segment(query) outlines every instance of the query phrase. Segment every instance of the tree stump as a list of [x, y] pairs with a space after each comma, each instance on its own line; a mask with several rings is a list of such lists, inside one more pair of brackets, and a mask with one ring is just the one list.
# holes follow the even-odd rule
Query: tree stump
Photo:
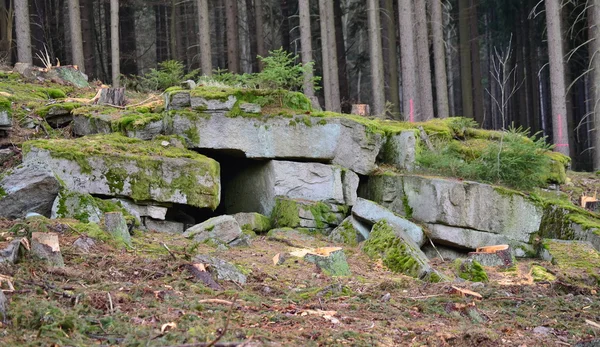
[[129, 247], [132, 247], [131, 238], [126, 221], [122, 213], [120, 212], [109, 212], [104, 214], [104, 222], [105, 230], [112, 235], [117, 242], [122, 243]]
[[352, 105], [351, 114], [352, 114], [364, 116], [370, 116], [370, 106], [367, 104], [354, 104]]
[[318, 248], [307, 253], [303, 258], [307, 261], [316, 264], [319, 269], [329, 276], [349, 276], [351, 273], [343, 250], [339, 247], [326, 247], [322, 248]]
[[489, 246], [477, 248], [475, 252], [469, 252], [469, 259], [473, 259], [479, 263], [483, 266], [498, 267], [502, 267], [507, 268], [511, 267], [515, 264], [515, 260], [511, 249], [509, 245], [498, 245], [494, 246]]
[[99, 93], [98, 104], [101, 105], [125, 106], [125, 87], [120, 88], [104, 88], [100, 89]]
[[45, 261], [49, 265], [57, 267], [64, 267], [64, 263], [60, 249], [58, 235], [59, 234], [47, 232], [33, 232], [31, 238], [31, 251], [33, 255]]

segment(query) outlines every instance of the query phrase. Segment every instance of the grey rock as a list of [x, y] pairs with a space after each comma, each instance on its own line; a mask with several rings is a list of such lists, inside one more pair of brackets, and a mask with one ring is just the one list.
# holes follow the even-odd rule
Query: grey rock
[[374, 224], [381, 220], [387, 220], [389, 223], [394, 224], [403, 229], [420, 248], [425, 242], [425, 236], [422, 229], [417, 225], [399, 216], [382, 206], [372, 201], [360, 198], [359, 197], [352, 209], [352, 215], [358, 219], [371, 224]]
[[357, 174], [350, 170], [344, 170], [342, 173], [342, 182], [345, 204], [349, 206], [353, 206], [355, 204], [358, 197], [357, 194], [360, 178]]
[[211, 240], [218, 243], [228, 244], [242, 236], [242, 231], [237, 221], [232, 216], [224, 215], [222, 216], [216, 217], [209, 219], [186, 230], [183, 235], [184, 237], [191, 238], [198, 242], [203, 242], [207, 240]]
[[398, 169], [410, 172], [414, 170], [416, 159], [416, 139], [414, 131], [403, 131], [399, 133], [392, 135], [387, 138], [387, 143], [383, 150], [380, 153], [380, 160], [385, 163], [392, 165]]
[[6, 247], [0, 250], [0, 263], [5, 263], [3, 262], [14, 264], [18, 261], [19, 251], [21, 244], [21, 239], [15, 239], [8, 243]]
[[95, 243], [94, 239], [90, 238], [86, 236], [82, 236], [73, 242], [73, 247], [77, 248], [80, 252], [85, 253], [89, 253], [92, 248], [95, 247], [96, 243]]
[[129, 200], [121, 199], [113, 199], [113, 201], [117, 202], [127, 211], [134, 216], [139, 220], [141, 220], [141, 217], [149, 217], [156, 220], [165, 220], [166, 216], [168, 210], [167, 207], [151, 205], [145, 205], [137, 204]]
[[64, 267], [64, 261], [60, 249], [58, 234], [49, 232], [33, 232], [31, 238], [31, 253], [36, 257], [45, 261], [48, 265], [58, 267]]
[[[519, 194], [500, 190], [490, 185], [472, 182], [412, 175], [384, 175], [370, 177], [365, 196], [402, 215], [411, 214], [411, 218], [420, 222], [432, 224], [442, 224], [458, 228], [471, 229], [496, 234], [518, 242], [528, 243], [532, 235], [539, 230], [543, 212], [542, 208]], [[405, 206], [410, 207], [410, 211], [405, 211]]]
[[422, 250], [426, 255], [429, 259], [439, 258], [441, 255], [445, 261], [465, 258], [469, 255], [465, 252], [462, 252], [456, 248], [452, 248], [441, 245], [436, 244], [436, 248], [427, 243], [422, 248]]
[[342, 223], [346, 216], [347, 206], [307, 200], [280, 198], [276, 198], [276, 206], [273, 211], [272, 216], [273, 227], [306, 228], [326, 234], [327, 234], [336, 226]]
[[331, 241], [339, 243], [343, 243], [351, 245], [355, 245], [363, 241], [368, 238], [370, 231], [370, 227], [359, 221], [355, 218], [353, 216], [349, 216], [337, 227], [332, 231], [329, 237]]
[[505, 244], [509, 242], [509, 240], [506, 236], [470, 229], [453, 227], [440, 224], [425, 224], [429, 232], [429, 236], [437, 245], [437, 243], [466, 250], [473, 250], [479, 247], [492, 245]]
[[185, 89], [192, 90], [196, 88], [197, 86], [196, 82], [192, 80], [187, 80], [181, 83], [181, 84]]
[[248, 113], [260, 114], [262, 109], [260, 105], [252, 103], [243, 103], [239, 106], [242, 111]]
[[3, 291], [1, 289], [0, 291], [0, 314], [2, 317], [2, 323], [6, 323], [7, 322], [8, 314], [8, 300]]
[[533, 329], [533, 333], [535, 334], [542, 335], [549, 335], [553, 333], [554, 331], [554, 329], [547, 327], [542, 326], [538, 326]]
[[242, 229], [250, 230], [259, 233], [264, 233], [270, 230], [271, 222], [269, 218], [265, 216], [258, 213], [242, 213], [233, 214], [233, 217], [238, 223]]
[[78, 136], [82, 136], [94, 134], [108, 134], [112, 132], [111, 123], [112, 119], [110, 115], [101, 114], [85, 115], [77, 114], [73, 116], [72, 130], [74, 134]]
[[480, 251], [474, 252], [470, 252], [468, 258], [476, 261], [483, 266], [488, 267], [494, 267], [509, 268], [515, 265], [516, 263], [515, 257], [511, 247], [509, 246], [504, 249], [499, 249], [494, 252], [486, 252]]
[[216, 99], [207, 99], [203, 97], [195, 96], [191, 95], [190, 98], [191, 107], [194, 109], [198, 109], [203, 110], [208, 112], [225, 111], [229, 111], [233, 109], [233, 107], [237, 101], [236, 97], [232, 95], [229, 96], [227, 100], [224, 101]]
[[360, 174], [368, 174], [377, 168], [376, 159], [383, 143], [382, 135], [369, 133], [364, 125], [344, 118], [319, 118], [304, 116], [297, 116], [291, 119], [283, 116], [262, 118], [228, 117], [218, 112], [206, 117], [190, 117], [184, 114], [174, 114], [172, 120], [172, 132], [185, 138], [191, 148], [242, 152], [245, 157], [258, 159], [305, 160], [333, 163], [352, 170]]
[[42, 165], [32, 164], [26, 163], [4, 176], [0, 181], [0, 191], [5, 194], [0, 193], [0, 217], [16, 219], [23, 217], [29, 212], [35, 212], [48, 217], [50, 216], [52, 205], [60, 189], [60, 184], [53, 173]]
[[277, 197], [315, 201], [320, 201], [339, 204], [345, 204], [342, 181], [342, 171], [339, 167], [323, 164], [272, 160], [265, 163], [257, 164], [239, 172], [229, 183], [224, 193], [223, 202], [228, 213], [233, 213], [249, 211], [254, 211], [266, 215], [270, 215], [275, 205]]
[[56, 198], [52, 206], [51, 219], [64, 218], [70, 218], [77, 219], [83, 222], [89, 222], [99, 224], [102, 219], [104, 214], [100, 209], [94, 198], [89, 194], [73, 192], [62, 190]]
[[144, 224], [148, 230], [163, 233], [178, 234], [182, 234], [185, 230], [185, 224], [179, 222], [160, 220], [156, 220], [149, 218], [144, 218]]
[[252, 242], [252, 238], [249, 234], [244, 233], [228, 244], [229, 246], [234, 247], [246, 247], [251, 246]]
[[312, 253], [308, 253], [304, 256], [304, 260], [313, 263], [324, 273], [329, 276], [350, 276], [351, 272], [345, 255], [342, 248], [335, 250], [326, 255], [316, 254]]
[[212, 273], [217, 275], [217, 279], [231, 281], [238, 284], [243, 285], [246, 283], [247, 279], [245, 275], [235, 266], [229, 263], [218, 258], [206, 255], [198, 255], [194, 257], [193, 262], [195, 264], [201, 263], [204, 264], [208, 264], [208, 270]]
[[0, 128], [4, 129], [11, 128], [12, 126], [12, 118], [10, 114], [7, 110], [1, 110], [0, 113]]
[[104, 214], [104, 229], [117, 241], [129, 247], [133, 246], [132, 245], [131, 237], [125, 218], [121, 212], [110, 212]]
[[170, 110], [177, 110], [189, 107], [191, 106], [191, 101], [189, 92], [183, 91], [176, 91], [169, 93], [165, 94], [165, 107]]
[[126, 133], [128, 137], [136, 138], [144, 140], [150, 140], [159, 135], [164, 134], [164, 123], [162, 119], [157, 121], [151, 122], [147, 124], [142, 127], [137, 127], [131, 130], [127, 130]]

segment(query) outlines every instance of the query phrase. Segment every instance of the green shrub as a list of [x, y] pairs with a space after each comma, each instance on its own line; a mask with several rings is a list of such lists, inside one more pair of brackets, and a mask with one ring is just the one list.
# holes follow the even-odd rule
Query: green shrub
[[175, 60], [169, 60], [159, 63], [157, 69], [152, 69], [142, 76], [126, 77], [121, 77], [129, 88], [144, 91], [164, 90], [173, 86], [177, 86], [183, 81], [196, 78], [198, 74], [199, 70], [194, 70], [187, 74], [186, 75], [183, 63]]

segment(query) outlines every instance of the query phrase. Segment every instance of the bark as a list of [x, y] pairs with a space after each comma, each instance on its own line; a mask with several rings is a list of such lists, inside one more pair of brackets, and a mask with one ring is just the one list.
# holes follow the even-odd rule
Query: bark
[[256, 34], [256, 12], [252, 0], [246, 0], [246, 9], [248, 25], [248, 34], [250, 41], [250, 54], [251, 72], [258, 72], [259, 64], [258, 66], [257, 52], [257, 48], [258, 42]]
[[471, 67], [472, 71], [473, 113], [474, 119], [482, 126], [484, 119], [483, 92], [481, 63], [480, 54], [480, 43], [478, 29], [478, 17], [477, 12], [478, 0], [470, 0], [469, 15], [470, 37], [469, 41], [471, 46], [470, 50], [472, 66]]
[[449, 115], [457, 115], [456, 105], [456, 101], [454, 77], [454, 55], [452, 51], [453, 39], [452, 41], [453, 35], [452, 34], [454, 30], [451, 30], [449, 27], [451, 20], [451, 15], [449, 9], [445, 8], [443, 16], [444, 26], [446, 28], [445, 32], [445, 36], [447, 44], [446, 54], [447, 76], [448, 91], [449, 109]]
[[336, 43], [337, 41], [334, 20], [334, 7], [333, 1], [326, 1], [327, 14], [326, 18], [327, 38], [328, 49], [330, 62], [329, 66], [330, 70], [329, 74], [330, 76], [331, 100], [331, 111], [336, 112], [341, 112], [340, 92], [339, 81], [339, 76], [337, 47]]
[[101, 88], [97, 104], [101, 105], [105, 105], [124, 106], [125, 104], [125, 88]]
[[111, 52], [112, 76], [112, 87], [116, 88], [120, 87], [120, 83], [119, 79], [120, 73], [120, 59], [119, 36], [119, 0], [110, 0], [110, 24]]
[[85, 72], [90, 78], [90, 79], [96, 75], [95, 70], [96, 63], [95, 61], [94, 38], [94, 34], [93, 30], [94, 24], [93, 20], [94, 6], [94, 0], [84, 0], [84, 4], [81, 8], [82, 22], [81, 20], [82, 29], [83, 51], [85, 63], [84, 62]]
[[208, 76], [212, 75], [212, 55], [210, 37], [210, 28], [208, 4], [208, 0], [197, 0], [198, 17], [199, 29], [199, 38], [200, 54], [201, 68], [202, 74]]
[[418, 84], [420, 96], [420, 119], [424, 121], [434, 118], [431, 72], [429, 48], [429, 41], [426, 6], [425, 0], [414, 0], [415, 9], [414, 7], [416, 26], [416, 46], [418, 66]]
[[321, 33], [321, 45], [323, 68], [323, 84], [325, 104], [325, 110], [332, 110], [333, 107], [331, 81], [331, 62], [332, 64], [329, 48], [330, 46], [328, 42], [329, 38], [327, 30], [327, 0], [319, 0], [320, 31]]
[[368, 29], [371, 71], [372, 93], [372, 114], [378, 117], [384, 116], [385, 108], [385, 94], [383, 70], [383, 56], [381, 40], [381, 29], [379, 11], [379, 0], [368, 0], [367, 3]]
[[83, 48], [82, 30], [81, 23], [81, 17], [79, 0], [69, 0], [68, 5], [69, 13], [69, 17], [72, 51], [72, 64], [78, 66], [81, 71], [85, 73], [85, 64]]
[[[300, 33], [301, 41], [301, 56], [302, 62], [305, 67], [313, 61], [311, 26], [310, 19], [310, 0], [299, 0]], [[313, 101], [315, 96], [314, 92], [313, 81], [314, 74], [312, 64], [310, 67], [305, 69], [304, 77], [303, 90], [305, 95]]]
[[[256, 54], [264, 58], [267, 54], [265, 46], [265, 41], [263, 23], [263, 13], [262, 0], [255, 0], [255, 24], [256, 28], [257, 48], [257, 52]], [[258, 65], [260, 70], [262, 70], [263, 64], [259, 60]]]
[[468, 11], [469, 0], [458, 0], [459, 20], [459, 40], [460, 62], [461, 91], [462, 99], [462, 106], [463, 112], [462, 116], [468, 118], [473, 118], [473, 91], [472, 78], [470, 44], [469, 9]]
[[396, 115], [400, 113], [399, 81], [398, 68], [397, 32], [394, 7], [394, 0], [385, 0], [385, 10], [387, 14], [384, 18], [385, 27], [387, 35], [387, 40], [383, 40], [384, 46], [387, 41], [387, 69], [388, 79], [387, 83], [388, 87], [389, 100], [392, 105], [392, 113]]
[[341, 0], [333, 0], [334, 11], [335, 37], [338, 67], [338, 81], [340, 97], [342, 104], [342, 112], [347, 112], [351, 107], [348, 102], [350, 99], [350, 86], [348, 78], [346, 52], [346, 46], [344, 36], [342, 21], [343, 16], [341, 6]]
[[136, 75], [138, 70], [137, 63], [137, 54], [135, 32], [135, 11], [131, 1], [125, 1], [121, 0], [121, 5], [119, 11], [119, 36], [120, 58], [120, 70], [122, 74], [129, 75]]
[[5, 61], [10, 62], [12, 48], [13, 30], [13, 19], [14, 10], [12, 6], [12, 0], [9, 0], [8, 7], [4, 1], [0, 1], [0, 59]]
[[177, 45], [176, 34], [177, 36], [176, 24], [178, 20], [176, 17], [176, 11], [177, 5], [176, 0], [171, 0], [171, 3], [169, 15], [169, 30], [168, 34], [169, 52], [169, 58], [172, 60], [178, 60], [177, 53]]
[[226, 12], [227, 38], [227, 48], [228, 70], [233, 73], [239, 73], [240, 71], [239, 37], [238, 27], [239, 29], [238, 16], [238, 9], [237, 0], [225, 0]]
[[434, 66], [436, 93], [436, 98], [437, 114], [438, 118], [445, 118], [449, 117], [449, 107], [445, 55], [443, 21], [442, 16], [441, 0], [430, 0], [432, 33], [434, 60]]
[[153, 7], [155, 11], [156, 31], [156, 52], [157, 62], [161, 62], [168, 59], [168, 44], [167, 40], [165, 36], [166, 28], [165, 16], [163, 15], [166, 10], [163, 5], [157, 5]]
[[289, 52], [291, 51], [290, 46], [290, 30], [289, 11], [289, 7], [288, 0], [280, 0], [280, 7], [282, 20], [281, 23], [280, 30], [282, 41], [282, 46], [284, 50]]
[[399, 26], [400, 34], [401, 56], [402, 84], [403, 94], [403, 111], [405, 120], [414, 121], [419, 121], [415, 116], [415, 108], [419, 103], [419, 97], [418, 92], [416, 70], [417, 72], [415, 46], [414, 42], [413, 19], [413, 13], [411, 1], [398, 0], [399, 14]]
[[15, 19], [16, 33], [18, 57], [18, 62], [33, 64], [31, 44], [31, 34], [29, 18], [29, 11], [28, 0], [19, 0], [14, 2], [15, 10]]
[[600, 170], [600, 131], [597, 129], [600, 129], [600, 0], [592, 0], [588, 15], [589, 25], [589, 37], [592, 41], [590, 43], [590, 68], [592, 68], [592, 72], [590, 76], [591, 83], [590, 94], [591, 99], [590, 110], [592, 117], [594, 130], [591, 135], [593, 150], [593, 166], [595, 171]]
[[556, 151], [568, 156], [569, 152], [568, 130], [567, 119], [565, 75], [565, 69], [563, 55], [563, 46], [561, 26], [560, 5], [558, 1], [554, 0], [545, 0], [548, 42], [548, 52], [550, 68], [550, 85], [551, 101], [553, 140]]

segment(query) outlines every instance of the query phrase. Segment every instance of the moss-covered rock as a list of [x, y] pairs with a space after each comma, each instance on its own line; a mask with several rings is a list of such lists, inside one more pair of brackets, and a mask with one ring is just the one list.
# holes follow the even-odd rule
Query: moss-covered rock
[[550, 261], [557, 266], [560, 271], [559, 276], [570, 281], [577, 282], [592, 286], [600, 286], [600, 254], [589, 242], [543, 239], [540, 249], [540, 256], [545, 260]]
[[479, 262], [471, 259], [464, 259], [466, 260], [456, 259], [455, 263], [457, 274], [460, 278], [473, 282], [488, 282], [488, 277], [486, 272]]
[[217, 162], [200, 154], [170, 145], [167, 139], [159, 138], [153, 141], [143, 141], [112, 134], [111, 135], [93, 136], [72, 140], [40, 140], [27, 142], [23, 145], [24, 161], [41, 163], [51, 169], [65, 184], [68, 189], [86, 193], [113, 196], [126, 196], [138, 201], [150, 200], [161, 202], [173, 202], [214, 209], [218, 206], [220, 198], [220, 168]]
[[323, 233], [329, 233], [332, 228], [340, 224], [346, 216], [348, 210], [347, 206], [322, 202], [283, 198], [276, 198], [276, 203], [271, 218], [273, 222], [273, 226], [279, 228], [285, 227], [294, 228], [305, 228], [319, 231]]
[[398, 227], [383, 220], [374, 225], [371, 231], [369, 238], [363, 244], [362, 249], [371, 259], [382, 259], [384, 265], [394, 272], [398, 272], [413, 277], [429, 281], [437, 282], [443, 279], [429, 264], [427, 257], [405, 232]]
[[531, 275], [535, 283], [536, 282], [552, 282], [556, 280], [556, 277], [545, 268], [539, 265], [532, 265], [531, 270]]
[[250, 231], [256, 233], [264, 233], [268, 232], [271, 228], [271, 220], [267, 217], [258, 213], [238, 213], [232, 216], [238, 223], [243, 231]]
[[361, 242], [368, 238], [370, 232], [370, 228], [361, 222], [357, 220], [352, 216], [349, 216], [337, 227], [330, 233], [329, 239], [334, 242], [348, 244], [346, 245], [355, 246]]
[[52, 207], [51, 219], [64, 218], [69, 218], [78, 220], [84, 223], [101, 223], [105, 213], [114, 212], [119, 212], [123, 214], [128, 225], [139, 225], [139, 221], [117, 202], [102, 199], [91, 196], [91, 194], [74, 192], [63, 189], [58, 195]]

